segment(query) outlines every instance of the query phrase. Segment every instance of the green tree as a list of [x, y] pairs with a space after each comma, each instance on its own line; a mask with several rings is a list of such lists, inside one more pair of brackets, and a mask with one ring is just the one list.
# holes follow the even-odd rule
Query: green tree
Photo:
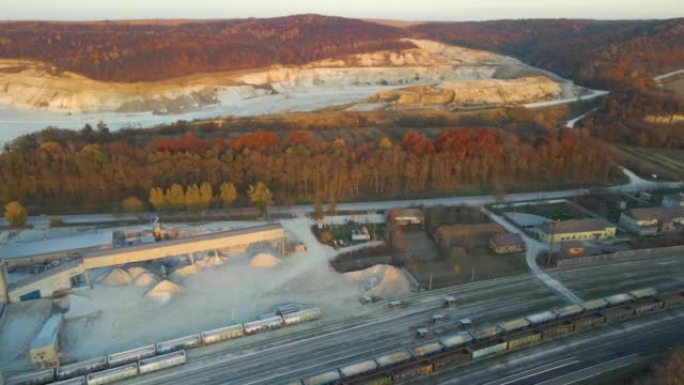
[[143, 211], [145, 207], [143, 201], [136, 197], [128, 197], [123, 200], [122, 205], [123, 211], [130, 213], [139, 213]]
[[200, 189], [197, 185], [191, 185], [187, 187], [185, 195], [185, 205], [188, 211], [195, 212], [200, 211], [202, 206]]
[[227, 207], [233, 203], [237, 198], [237, 190], [232, 182], [224, 182], [220, 187], [220, 198], [224, 207]]
[[23, 227], [26, 223], [27, 219], [27, 213], [24, 207], [17, 201], [12, 201], [5, 205], [5, 210], [4, 217], [11, 227], [15, 228], [19, 227]]
[[164, 193], [161, 187], [154, 187], [150, 189], [148, 201], [153, 207], [157, 211], [162, 211], [166, 209], [167, 201]]
[[255, 185], [250, 185], [247, 193], [249, 197], [251, 203], [260, 211], [262, 215], [267, 215], [268, 207], [273, 204], [273, 197], [272, 193], [264, 182], [259, 182]]
[[185, 193], [182, 186], [176, 183], [172, 185], [169, 189], [166, 190], [165, 196], [166, 200], [171, 208], [176, 211], [183, 210], [186, 206], [186, 200]]
[[207, 182], [203, 182], [199, 188], [200, 200], [200, 207], [202, 210], [206, 210], [209, 208], [214, 197], [213, 192], [213, 187]]
[[320, 198], [317, 197], [314, 202], [314, 211], [313, 215], [315, 220], [322, 220], [324, 216], [324, 212], [322, 204]]

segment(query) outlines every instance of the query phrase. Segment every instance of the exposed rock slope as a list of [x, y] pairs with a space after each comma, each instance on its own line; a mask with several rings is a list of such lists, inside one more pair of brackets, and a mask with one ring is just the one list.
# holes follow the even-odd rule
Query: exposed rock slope
[[427, 40], [406, 40], [416, 47], [397, 51], [381, 51], [313, 62], [305, 65], [288, 67], [274, 66], [270, 68], [227, 73], [210, 73], [160, 81], [137, 83], [120, 83], [97, 81], [69, 72], [61, 72], [43, 63], [15, 60], [0, 60], [0, 104], [68, 113], [89, 112], [131, 112], [150, 111], [160, 114], [178, 113], [217, 104], [231, 105], [247, 99], [275, 93], [307, 92], [313, 88], [331, 90], [364, 86], [377, 86], [391, 88], [419, 85], [430, 86], [417, 93], [413, 90], [399, 92], [399, 104], [408, 99], [423, 103], [434, 98], [440, 103], [489, 104], [528, 102], [553, 97], [559, 93], [552, 80], [545, 78], [524, 78], [519, 81], [478, 81], [484, 79], [512, 79], [538, 74], [536, 70], [512, 58], [482, 51], [450, 46]]

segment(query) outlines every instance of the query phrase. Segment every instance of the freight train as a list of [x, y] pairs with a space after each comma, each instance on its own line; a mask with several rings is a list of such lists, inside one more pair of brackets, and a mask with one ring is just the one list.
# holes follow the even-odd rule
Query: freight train
[[36, 385], [49, 383], [52, 385], [102, 385], [144, 374], [150, 373], [185, 364], [187, 360], [185, 349], [171, 353], [159, 355], [153, 357], [140, 359], [135, 362], [107, 369], [106, 361], [102, 362], [102, 359], [89, 360], [76, 366], [72, 366], [61, 371], [61, 375], [69, 375], [70, 378], [53, 382], [55, 379], [55, 370], [48, 370], [10, 379], [9, 384], [29, 384]]
[[334, 369], [292, 382], [286, 385], [393, 385], [436, 372], [461, 366], [475, 360], [524, 348], [546, 341], [585, 331], [602, 325], [624, 321], [643, 316], [665, 309], [684, 305], [684, 291], [672, 294], [658, 294], [653, 288], [647, 288], [589, 301], [579, 305], [570, 305], [512, 320], [459, 333], [409, 348], [387, 353], [375, 358]]
[[[82, 385], [107, 384], [127, 378], [166, 368], [184, 364], [186, 359], [184, 351], [201, 346], [208, 345], [266, 331], [273, 329], [315, 320], [321, 317], [321, 310], [317, 308], [309, 308], [279, 315], [260, 320], [242, 324], [238, 324], [201, 332], [197, 334], [156, 343], [125, 351], [111, 354], [50, 369], [12, 377], [8, 379], [7, 385]], [[181, 351], [183, 359], [179, 358]]]

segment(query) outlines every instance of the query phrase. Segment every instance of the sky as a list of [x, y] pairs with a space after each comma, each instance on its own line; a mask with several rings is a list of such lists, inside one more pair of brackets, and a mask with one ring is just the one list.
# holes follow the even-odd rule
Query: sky
[[446, 21], [457, 20], [483, 20], [509, 18], [583, 18], [606, 19], [661, 18], [684, 17], [684, 0], [446, 0], [189, 0], [0, 0], [0, 20], [67, 20], [162, 19], [188, 18], [203, 19], [259, 17], [267, 17], [306, 13], [365, 18], [389, 18], [393, 19]]

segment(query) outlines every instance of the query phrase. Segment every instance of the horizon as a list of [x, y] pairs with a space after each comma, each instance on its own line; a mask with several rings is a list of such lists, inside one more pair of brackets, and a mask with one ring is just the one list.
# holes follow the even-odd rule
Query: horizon
[[187, 20], [215, 20], [282, 17], [305, 14], [312, 14], [359, 19], [372, 19], [419, 22], [480, 21], [514, 19], [580, 19], [603, 20], [668, 19], [680, 18], [684, 16], [678, 0], [653, 0], [646, 6], [639, 0], [616, 1], [612, 0], [550, 0], [540, 7], [537, 0], [493, 0], [486, 2], [435, 0], [408, 0], [396, 5], [392, 0], [377, 0], [370, 2], [362, 0], [336, 1], [312, 4], [307, 0], [293, 0], [284, 4], [276, 3], [271, 0], [254, 0], [246, 4], [227, 4], [213, 0], [195, 0], [190, 7], [186, 2], [155, 0], [137, 2], [133, 0], [121, 0], [117, 2], [84, 3], [79, 0], [63, 0], [58, 2], [49, 0], [6, 0], [4, 16], [0, 21], [9, 22], [34, 21], [77, 22], [158, 20], [162, 21]]
[[670, 20], [683, 19], [684, 16], [639, 18], [601, 18], [579, 17], [537, 17], [533, 18], [529, 17], [480, 19], [476, 20], [420, 19], [410, 19], [375, 17], [358, 17], [317, 13], [295, 13], [286, 15], [268, 16], [223, 17], [220, 18], [200, 17], [195, 18], [191, 17], [182, 18], [176, 17], [123, 18], [117, 19], [112, 18], [108, 19], [38, 19], [40, 18], [32, 19], [28, 18], [24, 19], [0, 19], [0, 23], [20, 23], [24, 22], [51, 23], [111, 23], [144, 22], [148, 21], [153, 22], [202, 22], [259, 19], [274, 19], [310, 15], [333, 18], [340, 18], [365, 21], [370, 22], [391, 22], [420, 24], [423, 23], [447, 23], [492, 22], [510, 20], [576, 20], [599, 21], [627, 21]]

